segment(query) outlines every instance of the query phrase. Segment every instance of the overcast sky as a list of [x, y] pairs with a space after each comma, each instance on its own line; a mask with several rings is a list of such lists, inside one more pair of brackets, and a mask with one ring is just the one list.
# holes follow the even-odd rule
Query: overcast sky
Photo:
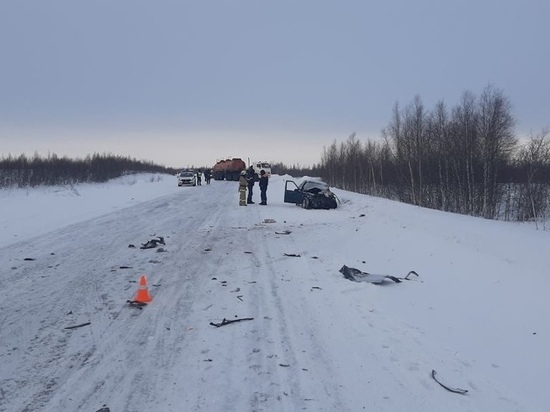
[[264, 0], [93, 0], [0, 0], [0, 156], [38, 153], [81, 157], [94, 152], [131, 156], [174, 167], [213, 164], [217, 159], [230, 156], [305, 165], [319, 162], [324, 147], [355, 132], [360, 139], [377, 139], [388, 122], [395, 101], [405, 106], [418, 94], [429, 110], [439, 100], [455, 106], [465, 89], [479, 95], [489, 83], [501, 90], [512, 102], [518, 136], [550, 126], [550, 32], [548, 28], [550, 1], [546, 0]]

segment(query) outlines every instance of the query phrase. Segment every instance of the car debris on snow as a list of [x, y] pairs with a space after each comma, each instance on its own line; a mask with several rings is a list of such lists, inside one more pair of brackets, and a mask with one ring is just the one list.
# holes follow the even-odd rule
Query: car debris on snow
[[468, 390], [457, 388], [450, 387], [444, 384], [439, 380], [436, 377], [436, 371], [432, 369], [431, 375], [434, 380], [441, 386], [447, 390], [454, 393], [462, 394], [466, 394], [468, 391]]
[[91, 324], [91, 322], [87, 322], [85, 323], [84, 323], [77, 325], [65, 327], [64, 329], [74, 329], [89, 325]]
[[155, 248], [160, 244], [165, 245], [164, 237], [158, 236], [157, 239], [152, 239], [145, 243], [141, 245], [140, 249], [144, 249]]
[[289, 230], [285, 230], [281, 232], [275, 232], [275, 234], [282, 235], [287, 235], [293, 233]]
[[219, 327], [233, 323], [238, 322], [252, 320], [255, 318], [242, 318], [230, 320], [223, 318], [222, 322], [220, 323], [218, 323], [210, 322], [210, 325], [217, 327]]
[[343, 274], [346, 279], [357, 282], [366, 282], [376, 284], [380, 284], [389, 279], [397, 283], [401, 283], [402, 280], [410, 280], [409, 277], [412, 274], [418, 277], [419, 276], [415, 271], [411, 271], [404, 277], [398, 277], [390, 275], [376, 274], [367, 273], [355, 268], [351, 268], [343, 265], [339, 272]]
[[300, 257], [302, 256], [298, 254], [294, 254], [284, 253], [284, 256], [291, 257]]
[[139, 301], [131, 300], [127, 300], [127, 304], [128, 302], [129, 306], [134, 307], [141, 310], [143, 309], [143, 307], [147, 305], [147, 303]]

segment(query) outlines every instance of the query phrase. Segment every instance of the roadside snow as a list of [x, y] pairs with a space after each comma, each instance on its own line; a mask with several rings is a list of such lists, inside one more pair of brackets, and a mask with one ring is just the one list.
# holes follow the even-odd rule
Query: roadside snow
[[[337, 190], [341, 203], [336, 210], [306, 210], [282, 202], [285, 176], [272, 176], [268, 191], [268, 206], [238, 207], [237, 183], [213, 181], [210, 186], [179, 188], [174, 176], [139, 175], [100, 185], [83, 185], [67, 188], [0, 191], [0, 374], [0, 411], [98, 411], [105, 403], [112, 411], [362, 411], [546, 411], [550, 396], [545, 389], [550, 362], [545, 353], [550, 344], [548, 289], [548, 232], [536, 231], [534, 227], [449, 214]], [[407, 281], [377, 285], [347, 281], [338, 271], [344, 264], [366, 272], [404, 277], [412, 269], [421, 276]], [[140, 275], [146, 275], [153, 302], [141, 311], [125, 303], [135, 295]], [[468, 390], [465, 396], [448, 392], [431, 378], [432, 368], [446, 385]], [[167, 243], [161, 249], [139, 249], [140, 244], [161, 235]], [[216, 328], [223, 319], [254, 318]]]

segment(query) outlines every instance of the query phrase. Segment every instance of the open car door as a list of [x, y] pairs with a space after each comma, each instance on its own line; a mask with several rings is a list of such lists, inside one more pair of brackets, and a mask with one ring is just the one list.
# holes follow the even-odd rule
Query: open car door
[[301, 205], [303, 201], [303, 195], [302, 193], [294, 181], [287, 180], [285, 182], [284, 203], [292, 203]]

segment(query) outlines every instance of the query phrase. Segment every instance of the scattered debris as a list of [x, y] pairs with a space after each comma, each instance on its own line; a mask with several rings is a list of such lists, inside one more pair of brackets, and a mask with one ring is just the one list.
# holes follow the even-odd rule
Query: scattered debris
[[132, 267], [130, 266], [120, 266], [119, 269], [132, 269]]
[[279, 366], [284, 367], [290, 367], [290, 365], [288, 364], [283, 364], [279, 363]]
[[277, 222], [273, 219], [264, 219], [262, 223], [275, 223]]
[[454, 393], [462, 394], [466, 394], [468, 391], [468, 390], [457, 388], [450, 387], [440, 382], [436, 377], [436, 371], [434, 370], [432, 370], [431, 375], [434, 380], [441, 386], [447, 390]]
[[365, 217], [365, 214], [360, 214], [359, 217]]
[[216, 323], [210, 322], [210, 325], [217, 327], [220, 327], [229, 324], [242, 321], [252, 320], [255, 318], [243, 318], [231, 320], [227, 320], [224, 318], [221, 323]]
[[130, 244], [129, 243], [128, 248], [135, 248], [136, 246], [132, 244]]
[[388, 279], [393, 281], [399, 283], [403, 280], [410, 280], [409, 277], [412, 273], [413, 274], [418, 277], [419, 275], [414, 271], [410, 271], [405, 277], [401, 278], [395, 276], [378, 274], [371, 274], [366, 272], [362, 272], [361, 270], [354, 268], [347, 267], [346, 265], [343, 265], [339, 272], [343, 274], [346, 279], [357, 282], [366, 282], [376, 284], [380, 284]]
[[207, 248], [203, 250], [206, 252], [212, 251], [212, 249], [211, 248]]
[[313, 286], [312, 289], [316, 289], [321, 290], [323, 289], [321, 287]]
[[35, 261], [36, 259], [35, 258], [31, 258], [28, 257], [23, 259], [25, 261]]
[[85, 323], [84, 323], [77, 325], [66, 327], [63, 329], [74, 329], [89, 325], [91, 324], [91, 322], [87, 322]]
[[301, 257], [301, 255], [297, 254], [292, 254], [284, 253], [284, 256], [291, 257]]
[[318, 259], [320, 258], [316, 256], [312, 256], [311, 259]]
[[287, 235], [293, 233], [289, 230], [285, 230], [281, 232], [275, 232], [275, 234], [283, 235]]
[[156, 248], [159, 244], [165, 245], [164, 238], [165, 237], [158, 236], [157, 239], [152, 239], [145, 243], [141, 245], [140, 249]]
[[243, 252], [246, 254], [251, 254], [254, 252], [248, 251]]
[[129, 306], [137, 308], [141, 310], [143, 309], [143, 307], [147, 305], [147, 303], [139, 301], [131, 300], [127, 300], [127, 302], [129, 305]]
[[161, 247], [162, 248], [159, 248], [155, 251], [158, 253], [162, 252], [166, 252], [167, 250]]
[[240, 301], [244, 301], [242, 299], [243, 295], [238, 295], [237, 297]]
[[237, 287], [236, 289], [231, 291], [232, 292], [239, 292], [240, 290], [241, 289]]
[[102, 408], [96, 411], [97, 412], [110, 412], [110, 410], [106, 405], [105, 403]]

